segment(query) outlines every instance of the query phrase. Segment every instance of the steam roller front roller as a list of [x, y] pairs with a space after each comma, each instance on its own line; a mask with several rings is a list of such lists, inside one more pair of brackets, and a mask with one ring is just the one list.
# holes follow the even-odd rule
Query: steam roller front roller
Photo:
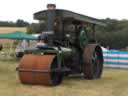
[[57, 68], [57, 60], [56, 55], [49, 55], [33, 54], [26, 54], [28, 55], [24, 55], [20, 62], [19, 67], [18, 65], [17, 69], [21, 83], [28, 84], [36, 84], [51, 85], [57, 85], [61, 83], [62, 81], [63, 76], [62, 72], [56, 71], [55, 68]]
[[103, 67], [103, 58], [102, 51], [101, 47], [97, 44], [88, 44], [84, 50], [83, 57], [83, 63], [84, 61], [83, 65], [83, 69], [84, 77], [87, 79], [91, 79], [89, 80], [96, 79], [100, 78], [102, 73]]

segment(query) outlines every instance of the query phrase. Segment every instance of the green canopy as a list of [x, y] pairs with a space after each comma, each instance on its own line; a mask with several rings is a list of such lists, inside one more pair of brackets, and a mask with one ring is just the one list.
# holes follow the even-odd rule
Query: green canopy
[[37, 37], [30, 35], [31, 34], [27, 34], [24, 32], [16, 31], [14, 32], [2, 34], [0, 34], [0, 39], [10, 39], [23, 40], [23, 39], [28, 40], [37, 40]]

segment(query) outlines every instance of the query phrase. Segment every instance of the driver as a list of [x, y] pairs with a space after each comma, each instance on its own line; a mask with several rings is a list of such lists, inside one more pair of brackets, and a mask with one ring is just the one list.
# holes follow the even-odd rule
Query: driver
[[39, 36], [38, 39], [37, 48], [40, 48], [38, 49], [42, 48], [47, 47], [47, 44], [46, 43], [48, 39], [48, 36], [45, 34], [43, 34]]

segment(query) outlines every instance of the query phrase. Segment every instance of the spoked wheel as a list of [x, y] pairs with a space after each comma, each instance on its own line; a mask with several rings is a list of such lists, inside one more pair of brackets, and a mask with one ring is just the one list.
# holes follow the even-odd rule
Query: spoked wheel
[[58, 70], [56, 70], [57, 66], [58, 66], [57, 59], [56, 55], [41, 55], [31, 54], [27, 54], [29, 55], [24, 55], [24, 56], [21, 60], [19, 65], [17, 69], [20, 81], [23, 83], [28, 84], [37, 84], [50, 85], [54, 85], [52, 86], [60, 84], [62, 81], [63, 73]]
[[97, 79], [101, 77], [103, 68], [103, 58], [102, 51], [99, 45], [95, 44], [89, 44], [89, 46], [88, 44], [84, 50], [83, 59], [84, 63], [83, 64], [83, 69], [84, 77], [87, 79]]

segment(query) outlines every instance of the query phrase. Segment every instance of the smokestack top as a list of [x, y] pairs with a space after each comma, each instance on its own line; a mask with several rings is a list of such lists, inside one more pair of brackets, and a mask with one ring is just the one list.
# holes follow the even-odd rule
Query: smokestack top
[[54, 4], [47, 4], [47, 9], [50, 10], [56, 9], [56, 5]]

